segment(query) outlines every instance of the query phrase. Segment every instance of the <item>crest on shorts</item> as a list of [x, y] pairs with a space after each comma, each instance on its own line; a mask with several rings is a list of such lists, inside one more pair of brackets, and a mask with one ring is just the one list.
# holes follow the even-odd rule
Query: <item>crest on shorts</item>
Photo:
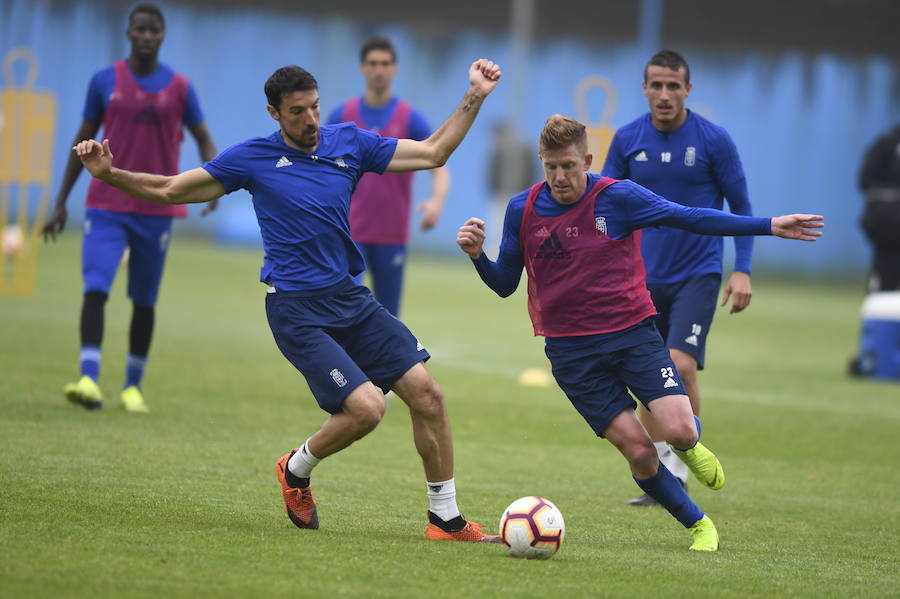
[[347, 380], [341, 372], [337, 368], [330, 370], [330, 374], [335, 383], [340, 387], [344, 387], [347, 383]]

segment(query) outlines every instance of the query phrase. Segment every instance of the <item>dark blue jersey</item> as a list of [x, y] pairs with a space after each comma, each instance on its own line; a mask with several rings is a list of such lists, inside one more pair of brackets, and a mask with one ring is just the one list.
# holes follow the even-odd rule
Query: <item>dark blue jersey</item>
[[[625, 180], [613, 184], [600, 193], [595, 203], [594, 217], [597, 228], [611, 238], [620, 239], [639, 229], [655, 226], [673, 227], [705, 236], [736, 235], [771, 235], [771, 219], [731, 215], [719, 210], [685, 206], [670, 201], [631, 181]], [[528, 193], [528, 189], [513, 197], [507, 207], [500, 250], [496, 264], [483, 255], [475, 262], [476, 268], [485, 283], [501, 296], [506, 296], [514, 292], [520, 279], [524, 263], [519, 234]], [[554, 217], [565, 213], [578, 204], [564, 205], [554, 200], [546, 184], [535, 199], [535, 211], [543, 217]], [[593, 186], [601, 175], [588, 174], [585, 195]]]
[[[83, 111], [83, 119], [101, 122], [108, 106], [110, 98], [116, 87], [116, 74], [114, 65], [96, 72], [90, 81]], [[139, 87], [149, 93], [157, 93], [168, 87], [175, 76], [175, 72], [165, 64], [158, 62], [158, 68], [148, 75], [138, 75], [132, 71], [132, 76]], [[204, 121], [203, 116], [193, 86], [189, 84], [185, 101], [183, 124], [191, 127]]]
[[[619, 129], [613, 138], [602, 174], [617, 179], [629, 179], [673, 202], [687, 206], [722, 210], [726, 198], [732, 213], [751, 216], [752, 210], [747, 194], [746, 182], [736, 147], [725, 130], [693, 112], [689, 111], [686, 121], [675, 131], [663, 132], [654, 128], [649, 112]], [[648, 281], [652, 283], [666, 283], [677, 282], [697, 274], [722, 273], [723, 242], [721, 238], [698, 235], [693, 232], [665, 227], [655, 227], [644, 230], [642, 246]], [[749, 273], [751, 267], [752, 237], [735, 237], [736, 270]]]
[[231, 147], [203, 167], [229, 192], [243, 188], [251, 193], [263, 241], [265, 255], [260, 280], [284, 291], [307, 291], [331, 286], [364, 270], [364, 260], [350, 235], [348, 215], [351, 194], [363, 172], [383, 173], [392, 158], [398, 141], [393, 138], [385, 138], [349, 124], [321, 127], [319, 144], [315, 153], [311, 154], [287, 146], [279, 131], [265, 138], [255, 138]]

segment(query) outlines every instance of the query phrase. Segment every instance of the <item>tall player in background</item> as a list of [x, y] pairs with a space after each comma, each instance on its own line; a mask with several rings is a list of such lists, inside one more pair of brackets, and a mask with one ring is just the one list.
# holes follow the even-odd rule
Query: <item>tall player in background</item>
[[[691, 91], [690, 70], [684, 58], [671, 50], [663, 50], [652, 57], [645, 67], [643, 89], [649, 104], [649, 112], [619, 129], [613, 139], [601, 174], [616, 179], [629, 179], [672, 201], [688, 206], [722, 210], [724, 198], [734, 214], [750, 216], [752, 212], [746, 181], [735, 145], [725, 130], [686, 108], [685, 101]], [[705, 344], [715, 311], [722, 274], [723, 240], [719, 237], [698, 234], [692, 231], [663, 226], [644, 229], [642, 246], [648, 286], [654, 304], [659, 312], [658, 326], [689, 396], [694, 414], [700, 415], [700, 394], [696, 373], [704, 367]], [[751, 297], [750, 275], [753, 237], [734, 237], [736, 256], [734, 270], [725, 287], [721, 305], [732, 299], [731, 313], [741, 312], [749, 305]], [[650, 413], [641, 407], [641, 418], [655, 442], [660, 458], [686, 487], [687, 469], [668, 447]], [[645, 494], [627, 503], [638, 506], [659, 505], [651, 496]]]
[[[64, 387], [68, 399], [89, 409], [102, 407], [102, 394], [99, 385], [105, 304], [124, 250], [129, 249], [129, 271], [128, 294], [133, 303], [125, 378], [121, 399], [126, 410], [134, 412], [148, 412], [141, 388], [154, 326], [156, 301], [163, 271], [173, 217], [183, 217], [187, 214], [185, 206], [162, 206], [136, 198], [95, 179], [91, 182], [86, 203], [82, 257], [84, 291], [80, 322], [80, 380]], [[142, 3], [130, 12], [126, 34], [131, 43], [130, 57], [96, 73], [90, 81], [81, 125], [75, 137], [76, 142], [94, 137], [102, 123], [105, 136], [117, 146], [116, 167], [170, 175], [178, 172], [180, 144], [183, 138], [182, 127], [186, 127], [195, 139], [203, 162], [216, 156], [216, 148], [204, 121], [195, 92], [186, 78], [158, 61], [159, 50], [164, 38], [165, 24], [162, 12], [154, 4]], [[55, 239], [64, 229], [67, 219], [66, 200], [83, 167], [78, 157], [72, 154], [68, 160], [54, 210], [43, 230], [45, 239]], [[216, 207], [213, 200], [203, 211], [204, 215]]]
[[[394, 316], [399, 314], [408, 241], [413, 172], [390, 172], [385, 174], [366, 173], [358, 183], [350, 205], [350, 232], [364, 254], [375, 298]], [[360, 51], [360, 70], [365, 80], [365, 90], [362, 96], [351, 99], [331, 112], [327, 125], [353, 121], [358, 127], [389, 137], [425, 140], [432, 132], [423, 115], [409, 104], [395, 96], [392, 89], [392, 82], [397, 73], [396, 49], [388, 39], [374, 36], [364, 43]], [[437, 225], [450, 184], [449, 169], [444, 166], [432, 170], [432, 196], [416, 208], [422, 213], [421, 230], [428, 230]], [[360, 273], [357, 283], [364, 277]]]

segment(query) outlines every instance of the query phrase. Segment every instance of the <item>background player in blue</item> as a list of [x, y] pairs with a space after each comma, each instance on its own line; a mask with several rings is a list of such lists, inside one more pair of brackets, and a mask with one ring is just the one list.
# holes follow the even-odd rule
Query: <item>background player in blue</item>
[[666, 200], [630, 181], [620, 181], [588, 174], [593, 157], [588, 152], [585, 126], [559, 114], [548, 118], [540, 137], [540, 152], [546, 180], [513, 197], [508, 204], [499, 256], [495, 264], [483, 253], [485, 222], [472, 217], [458, 230], [457, 243], [469, 255], [482, 280], [502, 298], [516, 290], [524, 267], [528, 274], [528, 307], [536, 335], [545, 336], [545, 351], [559, 386], [598, 436], [606, 437], [626, 458], [636, 483], [670, 512], [693, 536], [692, 550], [717, 551], [720, 542], [713, 522], [697, 507], [657, 455], [647, 431], [634, 415], [635, 403], [629, 391], [652, 410], [663, 436], [700, 481], [714, 490], [725, 485], [724, 471], [715, 455], [700, 443], [700, 419], [692, 413], [691, 405], [652, 319], [656, 312], [646, 288], [640, 248], [641, 228], [664, 224], [708, 235], [773, 235], [813, 242], [820, 234], [822, 216], [797, 214], [768, 219], [731, 215], [713, 209], [686, 207]]
[[[671, 201], [690, 206], [722, 210], [724, 198], [734, 214], [752, 215], [745, 178], [735, 145], [725, 130], [686, 108], [685, 101], [691, 91], [690, 72], [687, 62], [676, 52], [663, 50], [652, 57], [645, 67], [643, 87], [651, 111], [619, 129], [613, 138], [602, 174], [616, 179], [630, 179]], [[705, 345], [716, 307], [722, 272], [723, 239], [664, 226], [645, 229], [643, 236], [642, 252], [646, 266], [648, 288], [659, 314], [658, 326], [687, 390], [695, 414], [700, 415], [700, 393], [696, 372], [704, 367]], [[732, 299], [731, 313], [738, 313], [749, 305], [751, 297], [750, 273], [753, 237], [734, 237], [736, 253], [734, 270], [724, 289], [722, 306]], [[651, 415], [641, 407], [641, 417], [655, 441], [661, 459], [686, 486], [687, 470], [662, 440]], [[647, 494], [629, 501], [631, 505], [645, 506], [658, 504]]]
[[[87, 196], [82, 264], [84, 292], [80, 321], [80, 380], [65, 387], [66, 398], [89, 409], [102, 407], [102, 396], [99, 383], [105, 304], [123, 252], [129, 250], [129, 274], [128, 293], [133, 303], [125, 378], [121, 399], [125, 408], [133, 412], [148, 412], [141, 386], [154, 327], [156, 302], [167, 250], [172, 218], [186, 216], [185, 207], [161, 206], [131, 197], [96, 180], [92, 183]], [[201, 159], [210, 161], [216, 154], [216, 147], [206, 126], [193, 88], [184, 77], [158, 61], [159, 50], [165, 35], [164, 17], [157, 6], [145, 3], [137, 5], [130, 13], [126, 35], [132, 44], [129, 58], [96, 73], [91, 80], [80, 126], [75, 141], [93, 137], [103, 123], [104, 133], [120, 150], [116, 166], [164, 174], [176, 174], [183, 126], [189, 130], [197, 143]], [[67, 219], [66, 200], [82, 169], [82, 163], [72, 154], [67, 163], [53, 213], [43, 229], [45, 240], [63, 232]], [[204, 216], [216, 206], [213, 200], [203, 211]]]
[[281, 128], [273, 134], [234, 145], [203, 167], [169, 177], [114, 169], [108, 140], [79, 142], [74, 149], [92, 175], [130, 194], [165, 205], [210, 201], [239, 188], [250, 190], [263, 239], [264, 259], [260, 280], [268, 285], [266, 308], [270, 327], [280, 350], [305, 377], [320, 407], [331, 416], [299, 449], [285, 454], [275, 464], [289, 518], [297, 527], [316, 529], [320, 524], [310, 485], [310, 473], [320, 460], [345, 448], [375, 429], [385, 412], [384, 393], [392, 389], [410, 408], [414, 441], [424, 465], [429, 506], [425, 537], [439, 540], [498, 541], [461, 516], [456, 501], [451, 432], [440, 388], [424, 367], [429, 354], [408, 329], [377, 302], [369, 291], [352, 280], [365, 268], [362, 256], [350, 235], [348, 213], [351, 192], [363, 172], [426, 170], [443, 165], [468, 131], [485, 97], [493, 90], [500, 78], [499, 66], [483, 58], [469, 67], [469, 87], [460, 105], [437, 131], [425, 141], [385, 138], [349, 124], [319, 127], [319, 89], [313, 76], [298, 66], [281, 67], [266, 81], [267, 110]]
[[[399, 311], [407, 249], [412, 191], [412, 173], [369, 173], [362, 177], [352, 197], [350, 212], [351, 234], [364, 254], [374, 294], [377, 300], [396, 316]], [[353, 98], [336, 108], [329, 117], [328, 124], [355, 122], [359, 127], [378, 133], [382, 136], [425, 140], [432, 132], [423, 115], [409, 104], [395, 96], [392, 89], [392, 82], [397, 73], [397, 56], [393, 44], [384, 37], [373, 37], [365, 42], [360, 51], [360, 71], [365, 79], [364, 96]], [[417, 210], [422, 213], [421, 230], [429, 230], [437, 224], [449, 187], [449, 169], [445, 166], [432, 170], [432, 197], [419, 204]], [[360, 274], [356, 281], [363, 281]]]

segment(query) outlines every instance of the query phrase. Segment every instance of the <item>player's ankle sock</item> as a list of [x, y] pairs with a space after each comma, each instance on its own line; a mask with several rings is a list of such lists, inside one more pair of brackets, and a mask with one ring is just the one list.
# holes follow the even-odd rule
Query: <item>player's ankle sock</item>
[[309, 485], [309, 479], [312, 471], [321, 460], [317, 458], [309, 451], [308, 447], [309, 439], [293, 455], [288, 462], [288, 467], [285, 475], [285, 479], [289, 486], [302, 488]]
[[446, 521], [442, 519], [429, 510], [428, 513], [429, 522], [440, 528], [446, 532], [457, 532], [465, 528], [467, 521], [460, 515], [456, 516], [456, 517]]
[[653, 443], [656, 449], [661, 463], [665, 465], [670, 472], [681, 482], [684, 487], [688, 479], [689, 471], [688, 466], [677, 456], [666, 442], [661, 441]]
[[636, 483], [645, 493], [655, 499], [686, 528], [691, 526], [703, 517], [704, 513], [699, 508], [690, 498], [684, 490], [678, 479], [660, 462], [657, 473], [653, 477], [641, 479], [634, 477]]
[[96, 346], [92, 346], [84, 345], [80, 351], [80, 371], [82, 376], [88, 376], [96, 382], [99, 378], [100, 371], [101, 353], [100, 347]]
[[695, 422], [696, 429], [698, 434], [697, 436], [697, 440], [694, 444], [689, 447], [683, 448], [672, 445], [673, 449], [680, 451], [687, 451], [693, 448], [700, 440], [702, 433], [702, 427], [701, 422], [698, 416], [694, 415], [693, 417]]
[[124, 387], [135, 386], [139, 387], [143, 376], [147, 360], [147, 358], [130, 354], [129, 353], [126, 364], [126, 374]]
[[450, 521], [461, 515], [457, 505], [456, 500], [455, 479], [452, 478], [446, 481], [436, 482], [427, 482], [427, 491], [429, 502], [429, 511], [446, 523]]

